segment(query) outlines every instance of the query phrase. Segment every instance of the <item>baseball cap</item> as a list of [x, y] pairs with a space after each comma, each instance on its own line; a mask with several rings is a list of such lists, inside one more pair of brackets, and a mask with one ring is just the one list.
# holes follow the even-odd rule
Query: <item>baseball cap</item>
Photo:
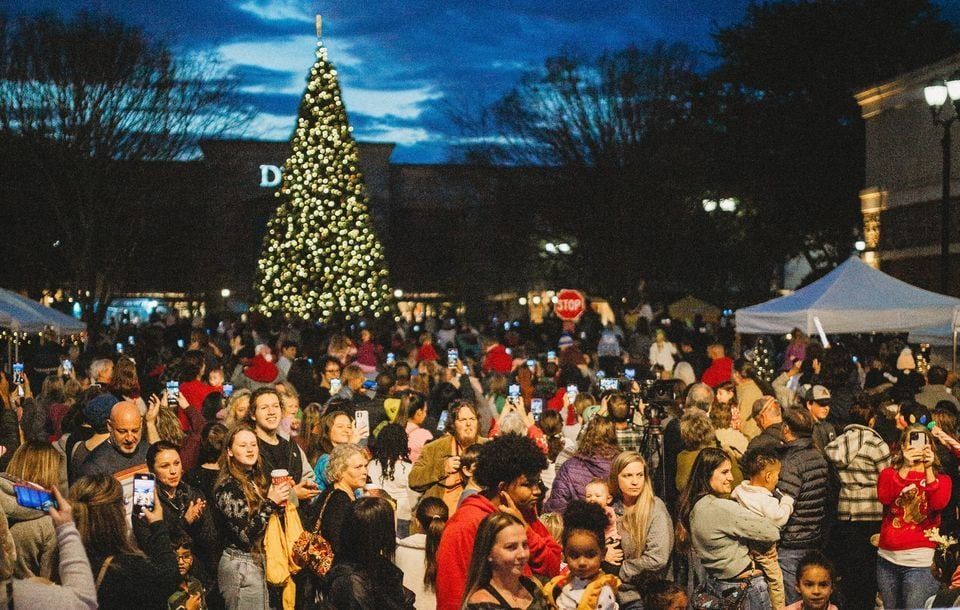
[[776, 399], [771, 396], [765, 396], [754, 401], [749, 418], [756, 419], [762, 411], [771, 405], [777, 403]]
[[806, 394], [805, 399], [807, 401], [812, 401], [823, 404], [829, 404], [831, 399], [831, 395], [828, 389], [821, 385], [813, 385]]

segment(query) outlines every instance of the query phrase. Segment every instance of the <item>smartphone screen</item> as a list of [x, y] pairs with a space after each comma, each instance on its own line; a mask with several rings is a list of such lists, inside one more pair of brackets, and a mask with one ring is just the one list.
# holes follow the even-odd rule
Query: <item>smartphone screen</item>
[[526, 362], [526, 366], [532, 371], [530, 372], [535, 372], [536, 368], [536, 361], [532, 359], [528, 359]]
[[370, 433], [369, 428], [369, 412], [362, 410], [357, 410], [354, 414], [354, 425], [355, 429], [365, 431], [360, 438], [368, 438]]
[[51, 506], [56, 507], [56, 503], [53, 498], [51, 493], [43, 489], [40, 489], [32, 485], [20, 484], [14, 485], [17, 502], [20, 506], [37, 510], [45, 511]]
[[458, 349], [452, 348], [447, 350], [447, 364], [449, 368], [455, 368], [457, 364], [459, 357]]
[[233, 395], [234, 388], [232, 384], [223, 384], [222, 389], [222, 394], [224, 398], [228, 398]]
[[64, 373], [69, 374], [73, 369], [73, 365], [71, 360], [67, 359], [65, 359], [62, 363], [62, 365]]
[[122, 353], [124, 352], [124, 348], [123, 343], [119, 342], [118, 341], [115, 345], [117, 353], [123, 354]]
[[24, 378], [23, 374], [24, 370], [24, 365], [21, 361], [13, 364], [13, 380], [14, 384], [18, 385], [22, 385], [24, 382]]
[[578, 386], [574, 384], [573, 384], [566, 386], [566, 392], [569, 394], [577, 394], [579, 390], [578, 391]]
[[601, 391], [616, 390], [618, 389], [618, 380], [615, 378], [605, 378], [600, 380], [600, 387]]
[[341, 386], [341, 382], [340, 378], [330, 379], [330, 392], [332, 396], [340, 392]]
[[520, 393], [520, 384], [512, 384], [509, 386], [508, 393], [510, 398], [515, 398], [519, 397]]
[[543, 411], [543, 399], [539, 398], [533, 398], [531, 401], [531, 413], [533, 416], [535, 421], [539, 421]]
[[131, 336], [128, 336], [128, 344], [132, 346], [135, 345], [135, 338], [133, 335], [129, 335]]
[[624, 372], [627, 379], [632, 380], [634, 380], [636, 375], [636, 369], [634, 368], [626, 368]]
[[179, 406], [179, 382], [175, 381], [166, 381], [167, 401], [168, 406], [175, 407]]
[[391, 352], [386, 355], [386, 363], [387, 365], [391, 365], [395, 363], [395, 354]]
[[437, 431], [441, 433], [445, 431], [449, 415], [449, 412], [445, 410], [441, 414], [438, 421], [437, 426]]
[[556, 359], [556, 351], [551, 350], [547, 352], [547, 358], [548, 360], [552, 360]]
[[134, 475], [133, 488], [133, 503], [135, 507], [147, 508], [153, 511], [155, 494], [154, 493], [156, 481], [153, 474], [145, 473], [139, 473]]
[[909, 441], [910, 446], [918, 449], [922, 449], [926, 446], [927, 442], [926, 436], [923, 432], [917, 431], [910, 432]]
[[182, 339], [178, 339], [177, 342], [178, 347], [182, 349], [185, 347], [185, 341]]

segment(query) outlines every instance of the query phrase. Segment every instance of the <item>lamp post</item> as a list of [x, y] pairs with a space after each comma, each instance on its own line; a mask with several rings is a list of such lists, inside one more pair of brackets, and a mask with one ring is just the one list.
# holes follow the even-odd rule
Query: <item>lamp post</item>
[[[951, 152], [951, 126], [960, 116], [960, 71], [956, 71], [948, 80], [935, 80], [924, 88], [924, 97], [931, 111], [934, 123], [944, 128], [941, 140], [942, 150], [942, 191], [941, 214], [941, 293], [948, 293], [950, 280], [950, 231], [951, 219], [950, 196]], [[942, 110], [949, 98], [955, 111], [948, 116], [943, 115]]]

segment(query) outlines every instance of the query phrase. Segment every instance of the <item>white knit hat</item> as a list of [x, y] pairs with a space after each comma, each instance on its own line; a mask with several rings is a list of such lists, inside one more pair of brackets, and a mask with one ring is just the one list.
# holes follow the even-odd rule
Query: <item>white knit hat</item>
[[911, 349], [908, 347], [904, 347], [898, 357], [896, 363], [896, 368], [899, 370], [914, 370], [917, 368]]

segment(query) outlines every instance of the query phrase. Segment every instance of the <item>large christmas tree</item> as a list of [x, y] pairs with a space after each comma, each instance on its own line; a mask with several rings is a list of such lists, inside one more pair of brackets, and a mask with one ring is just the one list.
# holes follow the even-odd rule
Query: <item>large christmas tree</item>
[[327, 50], [319, 40], [316, 57], [301, 104], [290, 157], [285, 161], [281, 186], [276, 195], [282, 201], [268, 224], [258, 268], [257, 287], [259, 310], [268, 315], [279, 313], [327, 323], [337, 320], [349, 320], [368, 315], [379, 317], [391, 310], [388, 277], [381, 244], [374, 233], [368, 209], [363, 177], [359, 170], [357, 145], [353, 139], [342, 99], [336, 71], [327, 59]]

